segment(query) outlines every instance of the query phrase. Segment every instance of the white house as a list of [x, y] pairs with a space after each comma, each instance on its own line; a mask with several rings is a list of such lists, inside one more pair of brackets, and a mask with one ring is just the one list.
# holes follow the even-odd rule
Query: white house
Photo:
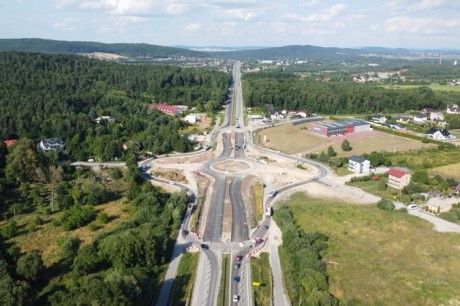
[[197, 116], [195, 115], [187, 115], [186, 117], [185, 115], [184, 121], [185, 121], [192, 124], [196, 123], [198, 120], [197, 121]]
[[62, 139], [60, 138], [51, 138], [47, 139], [41, 140], [39, 146], [42, 151], [63, 151], [64, 149], [64, 144]]
[[420, 113], [418, 114], [416, 114], [413, 118], [414, 122], [417, 123], [424, 123], [428, 120], [428, 116], [426, 114]]
[[453, 104], [453, 105], [447, 107], [447, 108], [446, 112], [450, 114], [460, 114], [460, 108], [457, 104]]
[[111, 122], [109, 123], [114, 122], [115, 122], [115, 118], [113, 118], [110, 116], [102, 116], [98, 117], [94, 120], [98, 123], [99, 123], [104, 120], [104, 121]]
[[349, 158], [348, 165], [348, 170], [357, 173], [361, 174], [362, 173], [369, 173], [370, 171], [370, 161], [360, 156], [353, 155]]
[[430, 115], [430, 120], [433, 121], [444, 121], [444, 116], [442, 112], [431, 112]]
[[443, 129], [431, 128], [429, 132], [428, 133], [428, 138], [434, 139], [437, 140], [455, 140], [456, 138], [456, 137], [452, 135], [445, 129]]
[[371, 118], [372, 121], [380, 123], [384, 123], [388, 120], [387, 119], [385, 116], [381, 115], [372, 115]]

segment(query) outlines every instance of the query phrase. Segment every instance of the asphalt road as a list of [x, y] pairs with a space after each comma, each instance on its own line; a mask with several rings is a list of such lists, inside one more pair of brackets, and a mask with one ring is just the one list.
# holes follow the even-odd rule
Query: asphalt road
[[231, 242], [239, 242], [244, 241], [249, 239], [249, 230], [246, 218], [245, 205], [243, 201], [241, 190], [242, 178], [236, 177], [231, 180], [230, 189], [230, 198], [232, 205], [232, 235]]

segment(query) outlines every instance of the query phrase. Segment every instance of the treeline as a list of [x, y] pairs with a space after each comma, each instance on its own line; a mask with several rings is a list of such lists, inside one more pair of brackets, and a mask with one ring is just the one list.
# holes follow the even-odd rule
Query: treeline
[[437, 64], [428, 64], [410, 65], [408, 68], [401, 72], [401, 76], [402, 75], [410, 79], [418, 80], [427, 80], [438, 81], [444, 83], [447, 81], [458, 80], [460, 77], [460, 66], [453, 66], [453, 60], [444, 60], [445, 64], [441, 65]]
[[276, 109], [306, 109], [311, 112], [334, 114], [389, 113], [404, 112], [410, 110], [419, 110], [426, 107], [430, 107], [434, 109], [444, 109], [447, 105], [459, 100], [460, 94], [452, 92], [439, 94], [427, 87], [407, 90], [393, 90], [370, 84], [357, 84], [341, 82], [320, 82], [309, 78], [301, 79], [293, 74], [273, 72], [269, 73], [250, 73], [244, 75], [243, 88], [244, 100], [247, 107], [263, 107], [267, 104], [273, 104]]
[[[63, 170], [63, 182], [58, 184], [56, 190], [60, 188], [69, 191], [70, 202], [59, 196], [54, 199], [57, 209], [62, 210], [61, 217], [45, 226], [61, 226], [68, 233], [56, 241], [58, 249], [58, 260], [49, 266], [45, 266], [42, 258], [43, 254], [38, 251], [22, 252], [11, 238], [36, 230], [27, 225], [26, 229], [20, 229], [13, 218], [0, 228], [0, 305], [151, 305], [160, 284], [165, 265], [169, 260], [180, 223], [189, 199], [185, 192], [169, 194], [143, 181], [134, 155], [130, 153], [127, 161], [128, 171], [123, 175], [113, 175], [114, 179], [124, 179], [128, 185], [127, 196], [125, 203], [127, 211], [130, 215], [129, 219], [113, 228], [99, 233], [91, 243], [84, 243], [72, 235], [71, 230], [82, 226], [101, 225], [110, 221], [105, 213], [94, 214], [94, 206], [110, 200], [99, 193], [97, 201], [93, 203], [73, 202], [75, 198], [86, 199], [85, 189], [78, 193], [83, 188], [76, 183], [76, 179], [86, 175], [93, 175], [90, 169], [76, 170], [72, 168]], [[36, 215], [31, 224], [42, 225], [44, 216], [38, 213], [41, 207], [49, 207], [49, 202], [32, 202], [28, 209], [36, 209]], [[21, 195], [27, 202], [37, 190], [37, 186], [33, 187], [24, 183], [21, 188]], [[50, 207], [48, 213], [53, 214]]]
[[[155, 111], [148, 111], [146, 105], [152, 100], [161, 103], [186, 105], [200, 110], [212, 111], [221, 108], [221, 103], [225, 101], [231, 76], [217, 71], [153, 65], [131, 65], [112, 63], [75, 56], [4, 52], [0, 56], [0, 138], [4, 139], [25, 137], [36, 140], [55, 137], [60, 137], [65, 141], [68, 154], [73, 158], [82, 159], [95, 156], [103, 160], [111, 160], [122, 156], [121, 148], [124, 142], [132, 139], [138, 148], [158, 153], [190, 150], [192, 146], [185, 137], [179, 135], [179, 130], [185, 126], [183, 122]], [[96, 124], [94, 119], [102, 115], [108, 115], [116, 119], [115, 123]]]
[[327, 236], [317, 232], [305, 232], [296, 226], [292, 215], [288, 207], [283, 206], [276, 210], [274, 217], [278, 225], [281, 229], [283, 237], [283, 243], [280, 249], [285, 286], [293, 305], [338, 305], [339, 301], [328, 292], [329, 287], [325, 264], [322, 260], [322, 254], [327, 248]]

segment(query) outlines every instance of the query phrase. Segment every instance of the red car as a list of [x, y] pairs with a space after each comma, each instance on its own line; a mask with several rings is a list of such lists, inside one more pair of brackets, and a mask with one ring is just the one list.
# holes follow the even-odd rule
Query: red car
[[236, 260], [239, 261], [241, 261], [243, 257], [244, 256], [239, 255], [237, 257], [236, 255]]

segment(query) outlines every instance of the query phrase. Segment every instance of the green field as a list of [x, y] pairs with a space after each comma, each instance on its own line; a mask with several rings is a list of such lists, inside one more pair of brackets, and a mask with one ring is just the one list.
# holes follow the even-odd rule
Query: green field
[[260, 286], [253, 286], [254, 306], [270, 306], [270, 303], [272, 295], [272, 279], [269, 261], [268, 253], [261, 253], [259, 258], [255, 257], [251, 257], [251, 274], [253, 282], [259, 282]]
[[180, 261], [177, 274], [174, 280], [174, 284], [172, 294], [172, 305], [190, 305], [192, 297], [193, 288], [198, 262], [199, 257], [199, 253], [184, 253]]
[[428, 87], [433, 90], [436, 91], [447, 91], [460, 92], [460, 86], [442, 85], [380, 85], [388, 89], [402, 89], [400, 90], [408, 89], [412, 89], [422, 87]]
[[387, 212], [372, 206], [363, 206], [330, 200], [314, 198], [298, 192], [285, 203], [293, 213], [296, 224], [306, 231], [318, 231], [327, 235], [329, 248], [324, 254], [330, 285], [330, 292], [342, 301], [355, 305], [460, 305], [460, 262], [458, 258], [460, 250], [460, 234], [434, 232], [430, 223], [402, 212]]

